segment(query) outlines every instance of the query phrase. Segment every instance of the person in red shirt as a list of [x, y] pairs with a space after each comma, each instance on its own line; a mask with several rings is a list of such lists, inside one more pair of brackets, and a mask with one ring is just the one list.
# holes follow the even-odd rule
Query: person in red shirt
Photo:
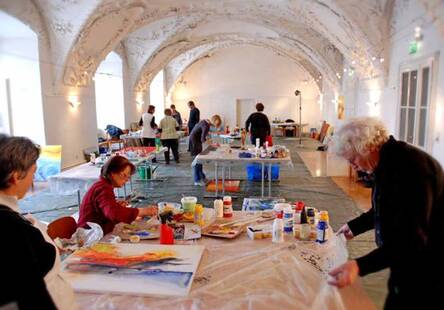
[[80, 207], [79, 214], [78, 227], [88, 228], [87, 222], [97, 223], [102, 227], [104, 234], [111, 232], [116, 224], [121, 222], [130, 223], [135, 220], [138, 216], [151, 216], [157, 214], [157, 208], [128, 208], [126, 201], [117, 201], [113, 189], [122, 187], [130, 178], [135, 171], [135, 167], [127, 158], [120, 156], [114, 156], [104, 164], [101, 170], [100, 180], [92, 185], [84, 197]]

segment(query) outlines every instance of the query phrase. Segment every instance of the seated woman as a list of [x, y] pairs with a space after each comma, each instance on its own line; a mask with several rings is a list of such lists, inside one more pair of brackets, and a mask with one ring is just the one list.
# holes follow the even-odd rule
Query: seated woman
[[0, 309], [76, 309], [76, 305], [73, 290], [63, 278], [60, 272], [60, 259], [57, 248], [53, 244], [46, 232], [46, 227], [30, 216], [24, 217], [20, 215], [18, 200], [23, 198], [32, 184], [36, 166], [36, 161], [39, 156], [39, 150], [30, 139], [19, 137], [10, 137], [0, 134], [0, 240], [3, 250], [0, 256], [0, 272], [3, 285], [0, 295]]
[[[221, 119], [219, 115], [212, 115], [211, 120], [205, 119], [196, 124], [189, 136], [191, 155], [194, 158], [203, 151], [203, 142], [209, 145], [212, 143], [211, 140], [207, 140], [207, 136], [211, 126], [219, 127], [221, 123]], [[203, 171], [203, 164], [197, 163], [193, 168], [194, 186], [205, 186], [206, 181], [206, 177]]]
[[120, 222], [130, 223], [135, 220], [138, 216], [151, 216], [157, 214], [157, 208], [128, 208], [126, 202], [116, 200], [113, 189], [122, 187], [130, 178], [135, 171], [135, 167], [127, 158], [120, 156], [114, 156], [105, 163], [101, 170], [101, 179], [92, 185], [84, 197], [80, 207], [79, 214], [78, 227], [88, 228], [87, 222], [97, 223], [102, 227], [104, 234], [111, 232], [116, 224]]

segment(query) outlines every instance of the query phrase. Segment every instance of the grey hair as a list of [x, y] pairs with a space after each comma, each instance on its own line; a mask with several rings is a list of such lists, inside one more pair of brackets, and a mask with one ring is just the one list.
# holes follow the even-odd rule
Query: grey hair
[[0, 189], [7, 189], [9, 186], [9, 180], [14, 172], [18, 172], [20, 178], [24, 178], [28, 171], [37, 160], [41, 151], [30, 139], [23, 137], [10, 137], [6, 135], [0, 134]]
[[361, 117], [357, 118], [353, 118], [349, 120], [335, 133], [334, 144], [334, 150], [340, 157], [349, 154], [364, 155], [370, 151], [376, 150], [378, 151], [384, 143], [388, 141], [389, 137], [388, 131], [382, 121], [374, 117]]

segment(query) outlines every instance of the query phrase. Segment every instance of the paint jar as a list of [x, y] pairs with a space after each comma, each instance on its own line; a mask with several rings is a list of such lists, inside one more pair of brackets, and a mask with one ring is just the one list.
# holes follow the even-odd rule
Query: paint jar
[[196, 204], [195, 208], [194, 217], [194, 223], [202, 227], [204, 223], [203, 218], [203, 212], [204, 210], [202, 205], [200, 204]]
[[183, 197], [181, 200], [182, 205], [184, 212], [185, 213], [189, 213], [194, 214], [195, 207], [197, 202], [197, 198], [192, 196], [188, 196], [190, 197]]
[[233, 216], [232, 200], [231, 196], [224, 196], [223, 199], [223, 217], [225, 218], [229, 218]]
[[303, 240], [309, 240], [311, 232], [311, 225], [307, 223], [303, 224], [301, 224], [300, 235], [300, 239]]
[[300, 223], [298, 224], [294, 224], [293, 227], [293, 234], [294, 238], [299, 239], [300, 239], [301, 224]]
[[222, 218], [224, 216], [223, 209], [223, 200], [219, 199], [215, 199], [217, 200], [214, 200], [214, 212], [216, 217], [218, 218]]

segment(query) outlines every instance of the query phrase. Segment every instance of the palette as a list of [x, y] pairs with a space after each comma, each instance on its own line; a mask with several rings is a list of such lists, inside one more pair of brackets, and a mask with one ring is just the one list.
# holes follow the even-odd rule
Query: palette
[[220, 238], [229, 239], [233, 239], [240, 235], [243, 231], [245, 227], [244, 226], [236, 227], [224, 226], [226, 227], [219, 227], [221, 226], [219, 225], [224, 223], [220, 221], [215, 221], [212, 225], [205, 227], [202, 231], [202, 235], [205, 236]]
[[261, 213], [257, 215], [249, 216], [245, 216], [237, 218], [227, 219], [218, 219], [210, 225], [206, 227], [202, 230], [202, 235], [205, 236], [220, 238], [231, 239], [235, 238], [241, 234], [244, 231], [246, 226], [252, 223], [265, 221], [269, 218], [264, 218]]
[[141, 220], [137, 220], [129, 224], [121, 223], [117, 224], [114, 230], [113, 229], [113, 234], [119, 236], [123, 240], [129, 240], [133, 236], [137, 235], [141, 240], [145, 240], [158, 239], [160, 236], [158, 220], [151, 220], [147, 221]]

